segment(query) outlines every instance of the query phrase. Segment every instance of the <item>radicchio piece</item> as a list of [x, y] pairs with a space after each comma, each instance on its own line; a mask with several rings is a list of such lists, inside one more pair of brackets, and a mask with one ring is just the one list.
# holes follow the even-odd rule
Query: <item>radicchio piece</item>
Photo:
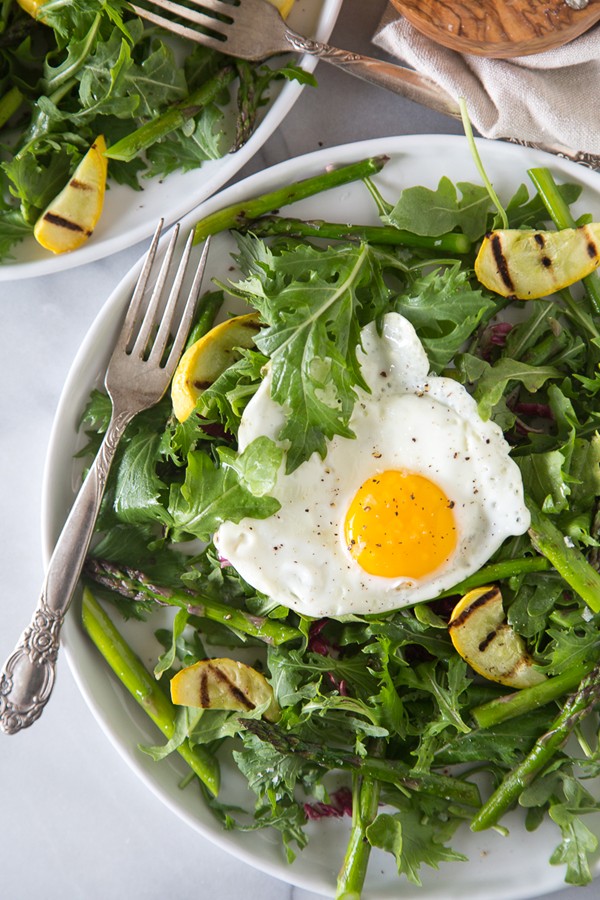
[[507, 405], [511, 410], [518, 417], [515, 426], [517, 431], [522, 434], [526, 434], [531, 432], [538, 433], [543, 433], [545, 429], [523, 421], [522, 416], [534, 419], [552, 421], [554, 420], [554, 415], [551, 407], [547, 404], [532, 402], [508, 401]]
[[331, 655], [333, 650], [337, 649], [325, 638], [321, 636], [321, 633], [330, 620], [327, 618], [323, 618], [310, 624], [308, 639], [308, 649], [312, 652], [325, 656]]
[[320, 802], [306, 803], [303, 806], [307, 819], [312, 820], [316, 820], [328, 817], [335, 817], [340, 818], [345, 815], [352, 816], [352, 793], [350, 789], [344, 786], [331, 793], [329, 803]]
[[506, 339], [513, 326], [510, 322], [498, 322], [489, 326], [482, 335], [480, 352], [482, 359], [489, 360], [492, 354], [492, 351], [495, 346], [500, 347], [504, 347], [506, 343]]

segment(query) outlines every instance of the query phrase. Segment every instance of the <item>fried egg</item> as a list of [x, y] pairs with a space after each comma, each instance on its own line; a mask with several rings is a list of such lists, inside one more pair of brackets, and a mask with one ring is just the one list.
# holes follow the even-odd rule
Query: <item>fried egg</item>
[[[463, 386], [450, 378], [429, 375], [428, 359], [411, 323], [396, 312], [387, 314], [380, 332], [372, 322], [362, 330], [359, 358], [368, 392], [360, 387], [350, 423], [354, 438], [336, 437], [329, 441], [324, 460], [316, 453], [289, 475], [282, 466], [272, 493], [282, 505], [276, 514], [264, 520], [242, 519], [239, 524], [225, 522], [214, 537], [218, 552], [256, 589], [299, 613], [314, 617], [382, 613], [430, 599], [477, 571], [508, 536], [521, 534], [529, 527], [529, 514], [524, 502], [521, 476], [498, 425], [480, 418], [475, 401]], [[277, 441], [287, 410], [272, 400], [270, 372], [244, 411], [239, 432], [240, 451], [261, 434]]]

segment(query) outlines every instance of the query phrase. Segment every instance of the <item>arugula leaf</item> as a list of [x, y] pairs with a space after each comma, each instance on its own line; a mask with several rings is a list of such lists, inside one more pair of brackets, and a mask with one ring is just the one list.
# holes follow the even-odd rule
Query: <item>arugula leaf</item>
[[500, 402], [509, 385], [513, 382], [523, 384], [529, 392], [534, 393], [542, 387], [549, 379], [559, 377], [560, 372], [552, 366], [533, 366], [504, 356], [492, 365], [483, 360], [466, 353], [457, 358], [457, 368], [466, 382], [475, 384], [474, 395], [477, 401], [479, 413], [482, 419], [487, 420], [492, 416], [495, 408]]
[[197, 404], [197, 413], [209, 422], [220, 422], [228, 432], [235, 436], [238, 431], [240, 420], [247, 404], [261, 383], [263, 370], [268, 361], [266, 356], [253, 350], [239, 350], [241, 358], [230, 366], [201, 394]]
[[[522, 182], [505, 207], [511, 228], [521, 228], [525, 227], [538, 228], [546, 224], [548, 217], [548, 212], [541, 198], [537, 193], [530, 197], [527, 186]], [[581, 185], [565, 183], [558, 186], [559, 192], [566, 204], [571, 205], [581, 196], [582, 190]]]
[[439, 373], [444, 369], [483, 320], [495, 310], [495, 301], [480, 290], [472, 290], [466, 270], [457, 263], [445, 268], [436, 268], [431, 272], [416, 279], [410, 284], [410, 291], [397, 297], [393, 307], [413, 324], [426, 350], [433, 371]]
[[474, 241], [480, 238], [486, 232], [490, 201], [489, 194], [484, 186], [459, 181], [455, 186], [449, 178], [442, 177], [435, 191], [421, 186], [407, 188], [403, 190], [395, 206], [384, 219], [399, 229], [405, 229], [421, 235], [438, 236], [458, 228]]
[[526, 456], [515, 457], [515, 462], [519, 465], [524, 483], [532, 496], [545, 513], [558, 513], [568, 508], [571, 489], [565, 478], [564, 472], [565, 460], [560, 450], [555, 450], [544, 453], [532, 453]]
[[565, 880], [567, 884], [582, 885], [590, 883], [593, 877], [590, 868], [589, 855], [594, 854], [598, 848], [598, 837], [582, 822], [581, 813], [596, 812], [596, 802], [576, 779], [567, 775], [563, 775], [563, 788], [566, 802], [550, 804], [549, 814], [553, 821], [561, 828], [562, 842], [554, 851], [550, 858], [551, 864], [566, 864], [567, 868]]
[[369, 318], [377, 317], [387, 305], [388, 293], [381, 280], [374, 277], [379, 267], [376, 255], [364, 244], [345, 248], [343, 253], [334, 247], [321, 250], [308, 245], [297, 245], [274, 253], [261, 241], [251, 235], [238, 237], [240, 249], [239, 262], [250, 274], [230, 289], [258, 309], [267, 325], [256, 338], [257, 348], [271, 359], [271, 396], [290, 412], [278, 438], [290, 443], [286, 464], [288, 474], [315, 452], [324, 457], [326, 453], [326, 440], [336, 435], [352, 437], [348, 424], [356, 398], [355, 385], [364, 386], [356, 354], [360, 341], [360, 315], [367, 313]]
[[380, 813], [372, 824], [367, 827], [366, 834], [370, 844], [391, 853], [395, 858], [399, 874], [403, 874], [409, 882], [420, 887], [422, 883], [419, 874], [420, 867], [424, 864], [436, 869], [442, 861], [467, 861], [465, 856], [445, 846], [444, 842], [446, 827], [435, 820], [423, 817], [421, 810], [408, 806], [395, 814]]
[[31, 224], [27, 223], [24, 219], [20, 211], [0, 212], [0, 259], [3, 257], [7, 258], [11, 256], [11, 251], [15, 244], [27, 236], [32, 234], [33, 229]]
[[145, 430], [134, 436], [126, 446], [118, 466], [116, 485], [115, 511], [119, 519], [126, 523], [140, 523], [155, 521], [166, 525], [170, 524], [170, 516], [165, 511], [162, 496], [166, 486], [156, 473], [157, 453], [160, 442], [160, 434], [149, 435]]
[[264, 518], [275, 513], [281, 506], [273, 497], [263, 496], [257, 497], [246, 486], [253, 481], [247, 470], [248, 460], [261, 459], [261, 471], [256, 480], [263, 486], [274, 481], [282, 459], [282, 451], [267, 438], [259, 437], [235, 460], [226, 452], [221, 457], [221, 466], [217, 467], [209, 456], [202, 451], [191, 451], [188, 457], [185, 481], [182, 485], [172, 483], [167, 507], [169, 518], [172, 524], [175, 541], [189, 534], [205, 541], [210, 539], [219, 526], [225, 521], [239, 522], [243, 517]]
[[32, 227], [40, 213], [68, 181], [72, 165], [77, 158], [76, 154], [71, 147], [63, 147], [52, 139], [47, 141], [39, 141], [28, 152], [21, 156], [16, 156], [10, 161], [2, 163], [2, 167], [9, 180], [9, 188], [12, 195], [20, 200], [21, 213], [26, 224]]

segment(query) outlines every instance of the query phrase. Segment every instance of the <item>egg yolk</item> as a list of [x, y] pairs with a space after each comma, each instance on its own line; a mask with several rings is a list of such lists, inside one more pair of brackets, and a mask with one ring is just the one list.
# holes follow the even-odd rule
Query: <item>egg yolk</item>
[[358, 490], [349, 507], [345, 522], [345, 537], [349, 552], [360, 566], [369, 574], [385, 577], [400, 577], [421, 578], [435, 571], [448, 559], [456, 548], [457, 532], [452, 502], [438, 485], [421, 475], [397, 470], [388, 470], [366, 480]]

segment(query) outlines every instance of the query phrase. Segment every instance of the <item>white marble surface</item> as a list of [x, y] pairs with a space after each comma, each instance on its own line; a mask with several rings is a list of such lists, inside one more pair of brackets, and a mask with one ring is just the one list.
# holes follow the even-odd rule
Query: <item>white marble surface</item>
[[[50, 706], [36, 726], [13, 737], [0, 736], [0, 899], [5, 900], [155, 900], [212, 897], [227, 900], [243, 897], [247, 900], [316, 900], [316, 895], [286, 885], [238, 861], [198, 836], [159, 803], [131, 773], [102, 733], [82, 699], [63, 660]], [[142, 252], [139, 246], [101, 262], [50, 277], [0, 284], [0, 363], [3, 387], [0, 397], [0, 508], [2, 512], [0, 550], [0, 659], [6, 658], [25, 623], [42, 581], [40, 538], [40, 501], [43, 466], [51, 425], [64, 379], [81, 340], [107, 296]], [[319, 91], [307, 90], [282, 127], [239, 177], [294, 155], [356, 139], [406, 133], [459, 132], [459, 125], [402, 99], [371, 88], [322, 64], [318, 69]], [[368, 43], [385, 0], [346, 0], [332, 40], [339, 46], [373, 52]], [[598, 896], [598, 885], [553, 893], [556, 900], [589, 900]]]

